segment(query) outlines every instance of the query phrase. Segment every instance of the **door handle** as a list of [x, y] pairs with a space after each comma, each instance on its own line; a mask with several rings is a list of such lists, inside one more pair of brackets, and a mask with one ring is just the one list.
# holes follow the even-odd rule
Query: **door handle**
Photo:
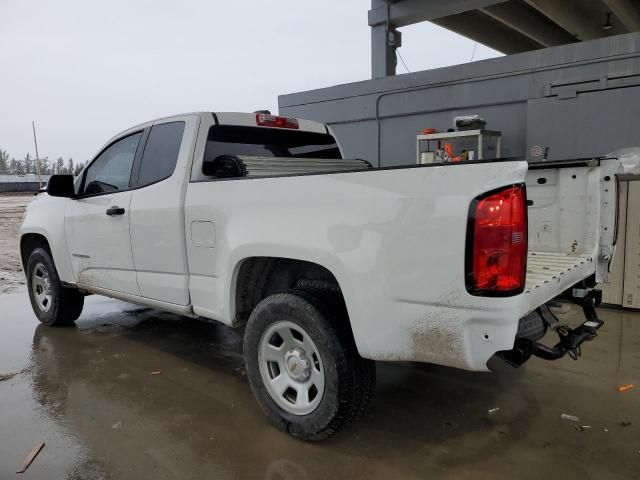
[[125, 213], [125, 209], [117, 206], [113, 206], [106, 210], [106, 214], [110, 216], [118, 215], [122, 215]]

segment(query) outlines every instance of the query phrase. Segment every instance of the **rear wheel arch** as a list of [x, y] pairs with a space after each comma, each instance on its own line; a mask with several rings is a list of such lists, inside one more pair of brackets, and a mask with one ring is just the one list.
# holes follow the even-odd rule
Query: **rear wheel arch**
[[341, 287], [335, 275], [327, 268], [317, 263], [293, 258], [260, 256], [244, 258], [236, 267], [231, 289], [232, 315], [235, 323], [241, 324], [245, 322], [257, 304], [266, 297], [276, 293], [288, 292], [294, 289], [311, 289], [326, 292], [344, 303], [344, 299]]

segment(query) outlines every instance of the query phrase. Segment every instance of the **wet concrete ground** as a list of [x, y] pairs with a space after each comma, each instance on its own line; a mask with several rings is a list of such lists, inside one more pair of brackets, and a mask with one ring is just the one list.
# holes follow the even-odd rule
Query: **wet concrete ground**
[[[379, 364], [377, 396], [364, 420], [324, 443], [308, 444], [292, 439], [269, 426], [251, 395], [243, 370], [240, 332], [95, 296], [89, 298], [77, 327], [58, 329], [39, 326], [31, 311], [24, 287], [15, 294], [0, 295], [0, 375], [18, 373], [0, 383], [0, 479], [20, 478], [29, 479], [186, 479], [205, 478], [228, 479], [399, 479], [403, 478], [484, 479], [494, 478], [635, 479], [640, 477], [640, 386], [623, 394], [615, 390], [622, 383], [640, 384], [640, 314], [609, 310], [600, 310], [607, 323], [597, 341], [584, 346], [584, 357], [578, 362], [566, 359], [551, 363], [535, 359], [519, 370], [502, 365], [492, 374], [473, 373], [429, 365], [405, 364]], [[13, 474], [32, 447], [41, 440], [47, 445], [24, 475]], [[562, 412], [580, 417], [578, 424], [560, 418]], [[577, 321], [575, 306], [567, 320]], [[580, 432], [576, 427], [586, 425], [592, 427]]]
[[15, 292], [19, 287], [25, 283], [22, 271], [18, 246], [18, 234], [24, 211], [25, 211], [27, 204], [35, 198], [34, 192], [24, 193], [13, 193], [0, 192], [0, 294]]

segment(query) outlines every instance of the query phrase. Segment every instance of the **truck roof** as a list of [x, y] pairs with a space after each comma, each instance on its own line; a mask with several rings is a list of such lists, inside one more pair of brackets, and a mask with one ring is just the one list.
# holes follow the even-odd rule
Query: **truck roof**
[[[154, 123], [188, 115], [193, 115], [208, 116], [213, 115], [217, 123], [221, 125], [252, 126], [257, 128], [256, 116], [259, 113], [237, 112], [208, 112], [203, 111], [199, 112], [193, 112], [177, 114], [158, 118], [133, 126], [115, 136], [114, 139], [131, 130], [143, 128], [153, 125]], [[299, 126], [299, 130], [320, 133], [330, 133], [326, 125], [322, 123], [295, 117], [288, 117], [297, 119]], [[263, 128], [271, 128], [269, 127], [260, 127]]]
[[[249, 126], [254, 127], [258, 126], [256, 121], [256, 117], [259, 113], [227, 112], [212, 112], [215, 116], [219, 124], [225, 125]], [[326, 125], [322, 123], [295, 117], [288, 117], [297, 119], [299, 126], [299, 130], [320, 133], [329, 133]]]
[[[194, 112], [184, 113], [161, 117], [138, 124], [118, 133], [109, 139], [98, 151], [99, 152], [116, 140], [144, 128], [150, 127], [158, 122], [163, 122], [181, 119], [182, 117], [198, 115], [202, 118], [211, 118], [212, 114], [217, 125], [225, 125], [244, 126], [260, 128], [275, 128], [267, 126], [258, 126], [256, 117], [260, 113], [234, 112], [204, 112]], [[295, 131], [310, 132], [333, 135], [333, 133], [325, 124], [309, 120], [293, 117], [287, 118], [294, 118], [298, 121], [299, 128], [290, 131]]]

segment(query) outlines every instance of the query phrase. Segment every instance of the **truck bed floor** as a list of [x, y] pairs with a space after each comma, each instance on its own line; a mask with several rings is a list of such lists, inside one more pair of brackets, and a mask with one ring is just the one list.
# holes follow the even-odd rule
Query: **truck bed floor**
[[[571, 254], [559, 252], [529, 252], [527, 260], [527, 270], [525, 288], [525, 293], [529, 293], [538, 288], [554, 280], [558, 281], [565, 276], [574, 274], [573, 270], [581, 270], [582, 275], [587, 263], [594, 268], [592, 255], [586, 254]], [[577, 277], [576, 282], [582, 279]]]

